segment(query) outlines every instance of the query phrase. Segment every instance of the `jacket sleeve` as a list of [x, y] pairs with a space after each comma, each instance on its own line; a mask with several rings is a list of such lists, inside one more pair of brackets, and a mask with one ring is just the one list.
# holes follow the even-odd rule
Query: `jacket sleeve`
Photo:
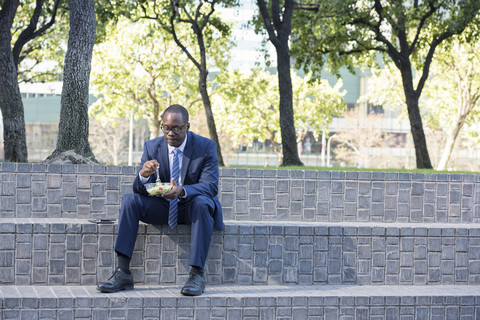
[[[148, 141], [144, 145], [144, 150], [143, 154], [141, 158], [141, 162], [136, 174], [133, 184], [133, 192], [145, 195], [149, 195], [144, 185], [140, 179], [139, 174], [142, 168], [144, 163], [149, 160], [153, 159], [151, 155], [149, 154], [147, 145]], [[156, 178], [154, 174], [150, 176], [149, 175], [147, 182], [144, 183], [152, 182], [155, 182]]]

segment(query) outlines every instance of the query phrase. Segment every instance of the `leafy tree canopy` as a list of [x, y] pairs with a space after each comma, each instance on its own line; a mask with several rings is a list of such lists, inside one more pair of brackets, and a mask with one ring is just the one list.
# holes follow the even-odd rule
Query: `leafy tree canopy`
[[[200, 99], [196, 88], [197, 82], [196, 73], [193, 66], [181, 49], [176, 46], [170, 34], [155, 27], [155, 21], [141, 21], [134, 23], [122, 18], [118, 23], [108, 28], [105, 42], [96, 46], [94, 53], [92, 77], [92, 85], [99, 95], [99, 99], [90, 107], [90, 114], [104, 122], [130, 116], [130, 112], [134, 109], [137, 119], [141, 117], [149, 119], [149, 124], [153, 137], [157, 136], [160, 120], [160, 113], [172, 102], [182, 104], [188, 108], [194, 106]], [[188, 43], [188, 36], [182, 35], [182, 39]]]
[[475, 0], [434, 0], [424, 1], [410, 0], [406, 1], [354, 0], [334, 0], [330, 1], [305, 1], [297, 7], [297, 11], [294, 17], [293, 30], [292, 53], [296, 58], [297, 65], [313, 71], [318, 76], [326, 60], [331, 69], [335, 72], [342, 66], [348, 66], [353, 73], [353, 68], [360, 63], [374, 63], [378, 57], [373, 53], [378, 52], [399, 66], [406, 63], [405, 57], [409, 57], [418, 66], [423, 65], [425, 61], [432, 58], [436, 46], [453, 35], [462, 33], [467, 25], [477, 26], [478, 15], [480, 8], [480, 3]]
[[[22, 0], [18, 8], [12, 28], [12, 50], [18, 57], [18, 73], [20, 82], [33, 82], [58, 81], [63, 71], [63, 63], [67, 48], [69, 29], [69, 2], [65, 0]], [[106, 0], [95, 0], [95, 6], [97, 26], [96, 35], [96, 43], [104, 41], [107, 24], [118, 21], [118, 13], [114, 9], [114, 2]]]
[[[229, 57], [229, 52], [233, 45], [232, 41], [225, 41], [229, 38], [231, 31], [231, 23], [222, 20], [220, 16], [215, 10], [215, 6], [220, 6], [228, 8], [238, 6], [238, 0], [209, 0], [205, 1], [185, 0], [181, 1], [161, 0], [152, 1], [144, 0], [132, 0], [125, 3], [121, 2], [114, 3], [116, 17], [120, 15], [127, 17], [133, 21], [138, 21], [144, 19], [155, 21], [159, 27], [170, 33], [172, 24], [180, 28], [183, 35], [189, 35], [189, 43], [185, 46], [189, 50], [196, 45], [197, 37], [193, 28], [196, 28], [187, 22], [196, 20], [199, 27], [204, 27], [203, 37], [209, 61], [214, 67], [222, 69], [228, 65]], [[197, 61], [201, 61], [199, 49], [192, 52], [192, 57]], [[172, 9], [176, 12], [176, 21], [172, 20]]]

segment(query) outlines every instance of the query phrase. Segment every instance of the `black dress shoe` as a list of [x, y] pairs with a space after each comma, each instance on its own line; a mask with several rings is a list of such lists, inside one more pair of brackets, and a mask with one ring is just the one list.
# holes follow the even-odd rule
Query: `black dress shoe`
[[105, 282], [99, 283], [97, 286], [97, 290], [107, 293], [112, 293], [117, 292], [123, 290], [133, 290], [134, 287], [133, 276], [131, 273], [127, 273], [121, 269], [117, 269], [109, 279]]
[[194, 273], [190, 273], [190, 274], [189, 278], [184, 286], [181, 291], [181, 294], [188, 296], [198, 296], [202, 294], [205, 290], [205, 282], [202, 276], [198, 274]]

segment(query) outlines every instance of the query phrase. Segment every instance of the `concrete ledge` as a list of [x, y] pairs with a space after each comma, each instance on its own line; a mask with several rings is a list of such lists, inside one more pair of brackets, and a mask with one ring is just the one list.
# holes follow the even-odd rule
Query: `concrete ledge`
[[[224, 211], [225, 219], [241, 221], [305, 221], [316, 222], [325, 221], [340, 222], [401, 222], [480, 223], [480, 175], [466, 174], [440, 174], [377, 172], [284, 170], [268, 169], [239, 169], [221, 168], [220, 173], [219, 195]], [[117, 218], [122, 196], [132, 191], [131, 185], [136, 173], [136, 167], [76, 165], [57, 165], [0, 163], [0, 180], [2, 184], [0, 199], [0, 218]]]
[[180, 287], [172, 286], [155, 286], [143, 287], [137, 286], [135, 290], [111, 294], [98, 293], [93, 286], [53, 286], [47, 287], [35, 286], [0, 287], [0, 319], [111, 319], [235, 319], [298, 319], [393, 319], [478, 319], [480, 315], [480, 298], [478, 287], [436, 286], [434, 291], [431, 286], [385, 286], [381, 287], [363, 286], [280, 286], [208, 286], [205, 294], [199, 297], [184, 297], [179, 294]]
[[[442, 224], [417, 224], [409, 225], [390, 223], [363, 224], [359, 223], [315, 223], [249, 222], [227, 221], [225, 231], [214, 233], [207, 263], [207, 280], [209, 284], [238, 284], [242, 285], [293, 284], [410, 285], [480, 285], [480, 226], [473, 224], [456, 225]], [[115, 258], [113, 248], [116, 235], [116, 225], [97, 225], [81, 219], [31, 219], [3, 219], [0, 228], [0, 283], [20, 285], [59, 285], [70, 284], [93, 285], [108, 278], [114, 269]], [[131, 265], [136, 282], [142, 284], [184, 284], [188, 275], [188, 258], [190, 239], [188, 226], [179, 226], [175, 231], [166, 226], [154, 226], [141, 224]]]

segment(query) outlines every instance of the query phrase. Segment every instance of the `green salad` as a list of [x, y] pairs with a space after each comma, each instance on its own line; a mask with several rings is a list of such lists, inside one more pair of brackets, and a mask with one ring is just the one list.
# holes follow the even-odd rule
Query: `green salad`
[[156, 195], [163, 194], [168, 192], [172, 189], [172, 185], [169, 183], [149, 183], [145, 185], [147, 192], [152, 195]]

